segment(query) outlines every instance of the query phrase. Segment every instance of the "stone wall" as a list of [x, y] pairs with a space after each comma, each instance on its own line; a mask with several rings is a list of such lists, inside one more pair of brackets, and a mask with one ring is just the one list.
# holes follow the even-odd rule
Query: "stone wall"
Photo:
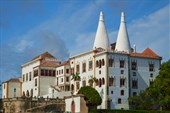
[[45, 98], [47, 99], [41, 98], [38, 99], [34, 98], [14, 98], [10, 99], [3, 99], [3, 107], [5, 112], [3, 113], [34, 113], [38, 112], [45, 113], [47, 111], [51, 112], [48, 110], [55, 111], [60, 110], [60, 112], [64, 112], [65, 108], [65, 103], [63, 99], [49, 99]]

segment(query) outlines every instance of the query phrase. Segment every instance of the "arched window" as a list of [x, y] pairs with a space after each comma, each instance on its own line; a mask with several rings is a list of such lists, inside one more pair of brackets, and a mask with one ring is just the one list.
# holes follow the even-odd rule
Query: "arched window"
[[104, 67], [105, 63], [104, 59], [102, 59], [102, 60], [102, 64]]
[[21, 96], [25, 97], [25, 92], [23, 90], [23, 95]]
[[30, 94], [31, 97], [33, 97], [33, 89], [31, 89]]
[[27, 89], [26, 96], [29, 97], [29, 91]]
[[105, 79], [103, 77], [102, 79], [102, 85], [106, 84], [105, 83]]
[[97, 78], [96, 81], [96, 85], [97, 87], [99, 83], [97, 82], [99, 82]]
[[96, 62], [96, 67], [100, 66], [99, 65], [98, 59]]
[[76, 82], [76, 90], [79, 90], [80, 86], [80, 83], [78, 82]]
[[71, 88], [71, 90], [74, 90], [74, 85], [72, 83]]
[[16, 97], [16, 88], [14, 88], [14, 97]]
[[99, 62], [99, 67], [100, 69], [102, 64], [100, 63], [102, 63], [100, 59]]
[[101, 87], [102, 83], [101, 78], [99, 80], [99, 87]]

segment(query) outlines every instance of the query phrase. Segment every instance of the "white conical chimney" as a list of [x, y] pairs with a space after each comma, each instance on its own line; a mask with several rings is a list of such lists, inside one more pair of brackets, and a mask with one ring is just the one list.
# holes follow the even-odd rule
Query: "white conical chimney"
[[120, 52], [124, 52], [129, 53], [131, 52], [131, 48], [129, 39], [127, 30], [126, 25], [125, 18], [125, 14], [123, 11], [121, 14], [121, 19], [120, 26], [117, 39], [115, 50]]
[[109, 50], [109, 41], [107, 32], [104, 22], [104, 17], [102, 12], [100, 12], [99, 22], [97, 30], [95, 39], [93, 47], [93, 50], [97, 49], [95, 48], [100, 48], [100, 47], [106, 50], [106, 51]]

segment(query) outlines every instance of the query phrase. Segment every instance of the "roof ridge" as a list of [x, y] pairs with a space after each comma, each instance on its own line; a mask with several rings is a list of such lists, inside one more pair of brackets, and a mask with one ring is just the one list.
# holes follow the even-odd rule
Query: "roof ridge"
[[154, 52], [154, 51], [149, 48], [146, 48], [142, 53], [144, 55], [148, 55], [150, 56], [161, 57]]

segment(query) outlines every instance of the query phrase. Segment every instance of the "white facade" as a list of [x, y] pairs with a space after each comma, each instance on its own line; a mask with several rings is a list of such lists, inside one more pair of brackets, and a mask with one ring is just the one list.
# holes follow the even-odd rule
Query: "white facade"
[[3, 83], [2, 84], [2, 96], [3, 100], [5, 98], [11, 98], [20, 97], [21, 96], [22, 86], [22, 85], [19, 78], [15, 79], [11, 79]]
[[[22, 66], [22, 95], [30, 96], [35, 97], [41, 96], [47, 98], [64, 98], [64, 96], [70, 96], [72, 91], [75, 95], [81, 87], [86, 86], [91, 86], [95, 88], [101, 96], [102, 100], [102, 104], [97, 107], [100, 109], [105, 109], [109, 108], [114, 109], [129, 109], [128, 100], [129, 96], [133, 96], [138, 94], [144, 90], [152, 84], [158, 74], [161, 62], [161, 57], [148, 48], [143, 51], [144, 52], [138, 53], [135, 51], [131, 51], [131, 47], [125, 23], [124, 13], [122, 13], [121, 18], [121, 23], [116, 44], [116, 47], [110, 47], [116, 49], [109, 49], [109, 41], [104, 23], [103, 13], [101, 11], [100, 16], [99, 23], [93, 47], [93, 50], [70, 57], [68, 61], [62, 63], [56, 58], [47, 52], [40, 55]], [[72, 75], [78, 73], [80, 77], [80, 80], [72, 80]], [[96, 78], [96, 82], [92, 84], [88, 83], [91, 78]], [[2, 95], [6, 94], [6, 90], [4, 90]], [[77, 108], [79, 113], [79, 105], [76, 105]], [[66, 106], [66, 109], [70, 110], [69, 106]], [[71, 102], [68, 99], [67, 103]]]
[[84, 100], [84, 96], [80, 94], [71, 96], [65, 98], [66, 107], [65, 108], [66, 113], [74, 113], [72, 112], [79, 113], [87, 113], [88, 111], [87, 104], [86, 106], [86, 101]]

